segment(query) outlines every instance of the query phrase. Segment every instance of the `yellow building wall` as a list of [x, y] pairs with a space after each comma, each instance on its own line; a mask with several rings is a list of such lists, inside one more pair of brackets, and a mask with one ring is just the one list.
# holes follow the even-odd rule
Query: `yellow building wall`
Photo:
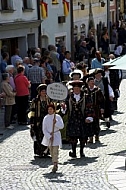
[[120, 12], [124, 13], [124, 0], [120, 0]]
[[[79, 19], [80, 18], [89, 16], [89, 8], [84, 9], [86, 10], [79, 10], [81, 9], [75, 10], [74, 11], [74, 19]], [[96, 17], [94, 16], [100, 14], [105, 13], [106, 9], [107, 8], [98, 6], [96, 7], [92, 7], [93, 16]]]

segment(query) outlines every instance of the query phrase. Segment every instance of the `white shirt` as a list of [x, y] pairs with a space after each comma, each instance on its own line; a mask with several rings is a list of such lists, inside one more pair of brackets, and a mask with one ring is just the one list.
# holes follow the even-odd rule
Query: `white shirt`
[[80, 99], [80, 94], [74, 94], [74, 97], [76, 100], [77, 103]]
[[114, 98], [114, 92], [111, 86], [109, 85], [108, 84], [109, 96]]
[[[49, 114], [45, 116], [43, 120], [42, 128], [44, 136], [41, 144], [42, 144], [46, 146], [50, 146], [51, 144], [50, 140], [51, 136], [50, 132], [51, 133], [53, 129], [53, 124], [54, 114], [50, 115]], [[52, 146], [60, 146], [61, 148], [62, 144], [61, 138], [61, 134], [59, 130], [60, 128], [61, 130], [64, 126], [64, 125], [63, 121], [60, 115], [56, 114], [55, 119], [56, 117], [56, 122], [54, 128], [54, 138]]]
[[110, 77], [109, 77], [110, 71], [105, 71], [105, 77], [107, 77], [108, 79], [109, 84], [110, 82]]
[[116, 51], [115, 49], [114, 54], [120, 56], [121, 52], [122, 54], [122, 48], [123, 50], [122, 45], [118, 46], [117, 45]]

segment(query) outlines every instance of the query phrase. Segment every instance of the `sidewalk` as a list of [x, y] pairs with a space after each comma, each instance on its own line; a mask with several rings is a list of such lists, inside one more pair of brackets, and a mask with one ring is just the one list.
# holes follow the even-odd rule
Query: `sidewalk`
[[108, 179], [109, 183], [114, 185], [118, 190], [126, 190], [126, 150], [125, 153], [120, 153], [108, 169], [106, 173], [107, 173], [108, 177]]
[[[124, 151], [118, 154], [116, 157], [114, 161], [107, 170], [106, 173], [107, 174], [109, 183], [114, 185], [118, 190], [126, 190], [126, 145], [124, 142]], [[126, 107], [125, 102], [126, 98], [126, 71], [123, 71], [123, 77], [125, 80], [123, 80], [121, 86], [120, 85], [121, 96], [118, 101], [119, 109], [119, 110], [123, 112], [124, 114], [121, 118], [121, 115], [119, 119], [126, 127]], [[125, 138], [126, 138], [126, 134], [124, 132], [122, 135], [122, 139]]]

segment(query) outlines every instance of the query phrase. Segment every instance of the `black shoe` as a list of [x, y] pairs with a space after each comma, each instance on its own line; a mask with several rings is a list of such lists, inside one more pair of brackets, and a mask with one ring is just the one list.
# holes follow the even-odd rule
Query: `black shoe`
[[69, 151], [69, 156], [73, 158], [76, 158], [76, 153], [70, 152]]
[[112, 116], [110, 116], [109, 119], [111, 122], [113, 120]]
[[109, 129], [110, 127], [110, 122], [106, 122], [106, 125]]
[[18, 125], [28, 125], [28, 122], [18, 122]]
[[16, 124], [16, 121], [11, 121], [10, 124]]
[[80, 156], [81, 158], [86, 156], [85, 155], [84, 153], [80, 153]]

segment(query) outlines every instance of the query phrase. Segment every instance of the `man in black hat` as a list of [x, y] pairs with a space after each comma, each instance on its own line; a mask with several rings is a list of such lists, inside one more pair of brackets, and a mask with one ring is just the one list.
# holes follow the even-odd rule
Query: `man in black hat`
[[69, 152], [69, 156], [72, 157], [76, 158], [76, 149], [78, 138], [80, 142], [80, 156], [83, 157], [85, 156], [83, 152], [84, 147], [87, 140], [85, 127], [84, 114], [84, 98], [83, 91], [81, 91], [81, 88], [83, 84], [83, 82], [79, 80], [75, 80], [77, 81], [71, 81], [70, 84], [73, 88], [73, 90], [70, 94], [66, 102], [69, 114], [67, 128], [67, 135], [69, 138], [70, 142], [72, 146], [72, 152]]
[[85, 125], [87, 125], [87, 131], [89, 139], [88, 143], [93, 143], [93, 137], [95, 134], [95, 141], [99, 141], [99, 137], [100, 129], [99, 120], [104, 112], [104, 96], [101, 90], [98, 86], [95, 86], [94, 81], [94, 77], [90, 76], [91, 77], [88, 77], [86, 81], [87, 85], [87, 88], [84, 89], [85, 107], [85, 115], [86, 121], [88, 118], [89, 122]]
[[114, 97], [114, 93], [111, 87], [108, 82], [108, 78], [103, 76], [104, 75], [104, 71], [101, 69], [96, 69], [94, 73], [95, 77], [95, 85], [99, 87], [100, 88], [102, 92], [105, 97], [105, 107], [104, 116], [106, 123], [107, 127], [110, 128], [110, 121], [109, 117], [110, 118], [112, 114], [111, 105]]

